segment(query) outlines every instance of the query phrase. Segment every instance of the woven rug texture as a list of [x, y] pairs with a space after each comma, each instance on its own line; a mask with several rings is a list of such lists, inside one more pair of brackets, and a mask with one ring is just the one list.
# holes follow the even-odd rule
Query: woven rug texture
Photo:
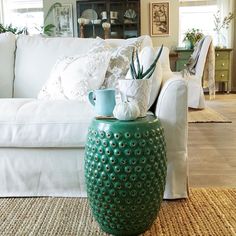
[[232, 123], [232, 121], [231, 121], [221, 114], [212, 109], [208, 107], [205, 107], [207, 108], [201, 110], [191, 109], [188, 110], [188, 122], [191, 123]]
[[[104, 236], [108, 234], [102, 232], [92, 216], [86, 199], [82, 198], [2, 198], [0, 201], [0, 236], [23, 235], [37, 235], [41, 236], [45, 235], [80, 236]], [[158, 217], [152, 226], [143, 236], [192, 236], [196, 235], [201, 236], [236, 236], [236, 189], [197, 189], [194, 188], [190, 190], [190, 195], [189, 199], [176, 200], [163, 202]]]

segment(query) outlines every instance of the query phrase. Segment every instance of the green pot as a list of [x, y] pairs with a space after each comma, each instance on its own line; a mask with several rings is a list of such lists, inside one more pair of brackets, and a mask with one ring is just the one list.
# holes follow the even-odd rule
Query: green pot
[[165, 186], [166, 174], [166, 155], [164, 133], [159, 120], [152, 116], [149, 116], [133, 121], [124, 122], [116, 120], [98, 120], [94, 119], [89, 129], [86, 146], [85, 159], [85, 175], [89, 202], [92, 210], [93, 215], [99, 224], [103, 231], [115, 235], [137, 235], [146, 231], [152, 224], [156, 218], [162, 201]]
[[187, 40], [185, 42], [185, 48], [188, 49], [194, 49], [194, 45], [193, 41]]

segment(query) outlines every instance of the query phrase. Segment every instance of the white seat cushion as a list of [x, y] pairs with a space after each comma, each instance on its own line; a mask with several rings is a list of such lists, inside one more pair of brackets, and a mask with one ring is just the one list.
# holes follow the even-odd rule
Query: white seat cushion
[[88, 127], [92, 119], [95, 115], [93, 107], [87, 102], [83, 102], [67, 100], [57, 100], [51, 101], [47, 100], [25, 99], [0, 99], [0, 127], [1, 131], [0, 140], [0, 147], [83, 147], [85, 143]]

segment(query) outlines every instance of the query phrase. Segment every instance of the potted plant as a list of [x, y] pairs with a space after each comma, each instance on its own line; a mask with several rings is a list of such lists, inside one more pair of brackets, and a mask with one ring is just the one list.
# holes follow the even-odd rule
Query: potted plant
[[51, 23], [47, 24], [45, 23], [47, 22], [49, 17], [53, 11], [56, 7], [62, 7], [62, 4], [59, 2], [55, 2], [49, 9], [44, 19], [44, 26], [43, 26], [39, 29], [37, 29], [41, 32], [40, 33], [46, 36], [53, 36], [55, 32], [54, 31], [55, 25]]
[[[162, 46], [157, 54], [157, 55], [152, 64], [146, 65], [140, 61], [140, 59], [137, 51], [133, 50], [132, 56], [131, 58], [130, 69], [126, 77], [126, 79], [119, 80], [119, 90], [121, 94], [121, 97], [127, 97], [127, 100], [133, 100], [137, 102], [140, 112], [140, 117], [145, 117], [148, 109], [148, 106], [150, 97], [151, 89], [151, 85], [152, 81], [150, 79], [154, 72], [156, 67], [156, 64], [159, 59], [163, 49], [163, 44]], [[136, 62], [135, 60], [134, 58], [136, 58]], [[146, 52], [149, 53], [151, 52]]]
[[4, 26], [4, 25], [0, 23], [0, 33], [10, 32], [16, 35], [23, 34], [27, 34], [27, 30], [26, 28], [20, 29], [16, 27], [14, 27], [10, 24], [11, 25]]
[[199, 29], [191, 28], [193, 29], [190, 29], [186, 32], [184, 37], [183, 42], [185, 42], [186, 46], [186, 48], [191, 49], [193, 49], [196, 43], [202, 39], [204, 35]]

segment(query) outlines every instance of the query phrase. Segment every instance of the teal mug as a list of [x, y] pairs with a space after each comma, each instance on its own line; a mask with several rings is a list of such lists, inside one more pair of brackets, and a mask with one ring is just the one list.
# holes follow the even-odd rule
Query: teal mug
[[115, 99], [115, 90], [113, 89], [101, 89], [97, 90], [91, 91], [88, 93], [88, 98], [91, 104], [95, 107], [95, 111], [97, 115], [102, 116], [111, 116], [113, 115], [113, 111], [116, 104]]

